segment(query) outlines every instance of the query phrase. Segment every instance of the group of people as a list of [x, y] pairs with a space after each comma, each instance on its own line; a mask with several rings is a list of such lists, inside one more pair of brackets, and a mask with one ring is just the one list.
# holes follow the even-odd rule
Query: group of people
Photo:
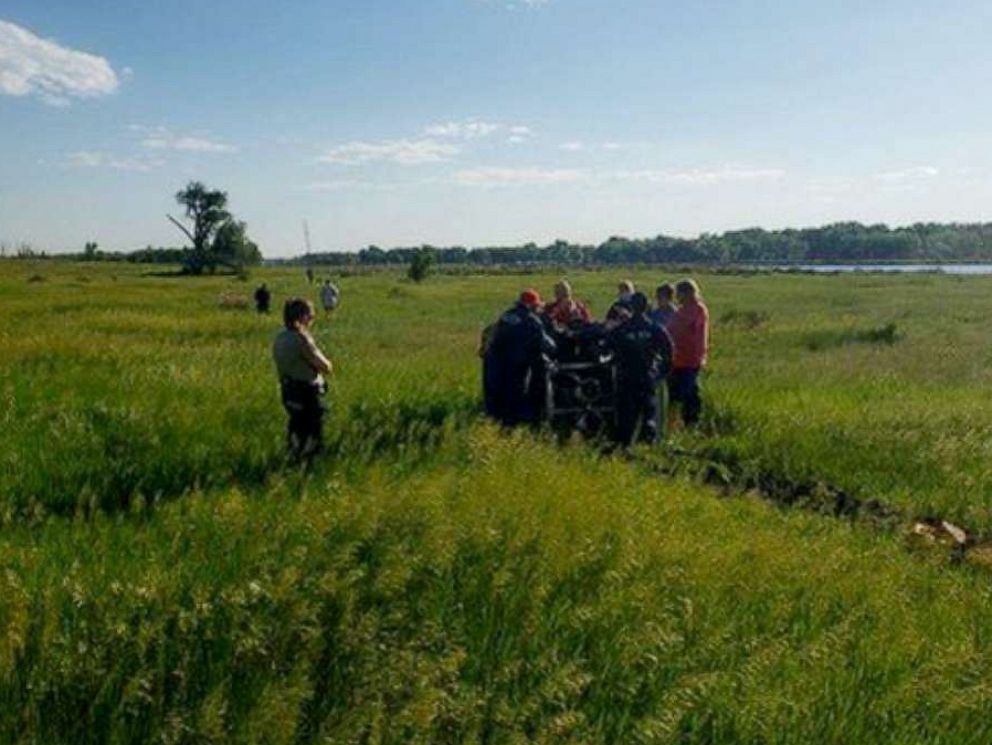
[[575, 298], [570, 285], [564, 278], [554, 286], [554, 300], [545, 304], [536, 290], [524, 289], [515, 305], [484, 331], [479, 353], [483, 360], [483, 384], [486, 413], [507, 426], [540, 421], [545, 399], [544, 381], [548, 368], [577, 344], [592, 345], [611, 355], [617, 369], [616, 410], [616, 440], [626, 447], [636, 439], [655, 442], [661, 430], [660, 386], [665, 383], [668, 402], [680, 407], [683, 422], [689, 427], [698, 423], [702, 406], [698, 375], [706, 363], [709, 344], [709, 313], [695, 280], [687, 279], [658, 286], [654, 304], [627, 279], [619, 283], [617, 297], [600, 323], [594, 320], [586, 304]]
[[[340, 289], [329, 279], [325, 279], [320, 286], [319, 297], [321, 305], [326, 315], [330, 314], [338, 305], [340, 301]], [[257, 311], [261, 314], [269, 314], [272, 295], [266, 283], [262, 283], [255, 290], [253, 297]]]
[[[617, 296], [601, 322], [595, 321], [587, 306], [575, 298], [567, 279], [555, 284], [553, 300], [544, 304], [537, 290], [525, 289], [515, 304], [484, 332], [480, 353], [482, 357], [486, 413], [507, 426], [539, 422], [545, 395], [543, 383], [549, 365], [567, 356], [570, 347], [591, 344], [612, 356], [617, 372], [616, 401], [616, 439], [626, 447], [636, 440], [653, 441], [660, 435], [661, 421], [658, 388], [665, 382], [670, 403], [680, 405], [683, 421], [690, 427], [699, 420], [701, 408], [698, 374], [706, 363], [709, 343], [709, 317], [697, 284], [690, 279], [657, 287], [654, 304], [627, 279], [619, 284]], [[325, 378], [334, 367], [313, 338], [312, 327], [317, 315], [314, 303], [300, 296], [286, 300], [283, 310], [283, 326], [271, 347], [280, 385], [282, 403], [288, 415], [288, 449], [293, 459], [307, 462], [322, 449], [324, 406], [321, 399], [326, 390]], [[327, 314], [337, 306], [340, 292], [327, 281], [321, 288], [332, 287], [333, 302], [321, 302]], [[271, 301], [266, 287], [262, 284], [266, 305]]]

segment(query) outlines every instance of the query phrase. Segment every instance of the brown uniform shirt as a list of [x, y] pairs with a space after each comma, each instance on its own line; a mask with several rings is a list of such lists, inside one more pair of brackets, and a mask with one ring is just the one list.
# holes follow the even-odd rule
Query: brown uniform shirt
[[323, 384], [323, 379], [319, 371], [312, 366], [309, 359], [322, 355], [311, 336], [304, 332], [284, 328], [277, 335], [273, 344], [273, 357], [280, 380], [287, 379], [306, 383]]

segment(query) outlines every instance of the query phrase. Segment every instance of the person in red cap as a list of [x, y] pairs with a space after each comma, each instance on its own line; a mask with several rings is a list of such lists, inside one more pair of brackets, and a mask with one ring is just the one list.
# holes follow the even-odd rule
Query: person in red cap
[[483, 376], [486, 413], [506, 426], [524, 423], [536, 423], [541, 415], [540, 402], [544, 372], [549, 356], [554, 354], [556, 347], [537, 315], [542, 307], [540, 295], [536, 290], [528, 288], [521, 292], [518, 302], [501, 316], [483, 355]]

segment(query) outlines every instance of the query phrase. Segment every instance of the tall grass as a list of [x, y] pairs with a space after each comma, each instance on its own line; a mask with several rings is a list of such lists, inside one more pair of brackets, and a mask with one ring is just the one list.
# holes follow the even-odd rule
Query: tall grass
[[[749, 497], [727, 500], [692, 481], [660, 477], [582, 446], [557, 447], [527, 433], [505, 435], [477, 422], [477, 334], [523, 285], [550, 286], [552, 276], [437, 277], [416, 286], [388, 273], [339, 278], [344, 305], [316, 334], [339, 368], [329, 398], [328, 455], [311, 474], [288, 469], [282, 454], [284, 420], [267, 351], [278, 319], [218, 306], [220, 295], [246, 287], [225, 278], [174, 279], [142, 276], [136, 268], [0, 262], [0, 670], [0, 742], [868, 742], [986, 743], [992, 738], [988, 577], [907, 552], [901, 538], [815, 515], [780, 511]], [[989, 531], [991, 403], [986, 278], [719, 276], [701, 277], [714, 320], [712, 366], [704, 381], [708, 413], [700, 432], [676, 432], [656, 460], [674, 452], [774, 480], [823, 483], [918, 514], [936, 513]], [[572, 276], [579, 295], [601, 311], [616, 279], [603, 272]], [[277, 300], [309, 290], [296, 270], [264, 272]], [[810, 349], [811, 335], [890, 327], [893, 341], [847, 338]]]
[[582, 450], [566, 451], [482, 428], [446, 444], [416, 473], [384, 463], [367, 471], [361, 480], [276, 484], [264, 494], [234, 490], [175, 501], [134, 520], [58, 521], [34, 530], [14, 529], [0, 540], [5, 567], [0, 596], [0, 738], [51, 743], [171, 741], [372, 742], [988, 742], [992, 708], [983, 672], [991, 661], [988, 583], [907, 559], [901, 547], [801, 513], [780, 513], [752, 500], [716, 500], [691, 485], [646, 479], [620, 461], [591, 461]]

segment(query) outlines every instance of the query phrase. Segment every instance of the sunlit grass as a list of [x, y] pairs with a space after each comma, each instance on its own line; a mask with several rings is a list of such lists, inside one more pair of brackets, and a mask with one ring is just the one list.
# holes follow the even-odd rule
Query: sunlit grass
[[[190, 280], [140, 276], [139, 267], [0, 262], [0, 741], [23, 742], [820, 742], [989, 742], [992, 690], [985, 681], [992, 645], [988, 576], [907, 551], [900, 536], [797, 511], [781, 511], [748, 496], [725, 500], [695, 482], [658, 478], [635, 463], [601, 458], [586, 446], [557, 447], [527, 432], [506, 436], [478, 421], [477, 333], [526, 284], [548, 289], [556, 276], [435, 277], [417, 286], [391, 273], [339, 278], [344, 303], [333, 319], [318, 321], [315, 334], [339, 367], [329, 397], [328, 454], [309, 477], [288, 468], [282, 453], [284, 423], [268, 349], [279, 318], [218, 307], [222, 293], [249, 293], [253, 285], [222, 277]], [[937, 277], [718, 276], [700, 277], [714, 320], [712, 365], [704, 381], [709, 416], [701, 433], [676, 433], [672, 448], [780, 477], [821, 481], [920, 515], [933, 512], [984, 530], [992, 529], [992, 366], [992, 319], [985, 314], [990, 279]], [[619, 277], [592, 271], [571, 276], [579, 296], [602, 312]], [[278, 304], [289, 294], [312, 292], [296, 269], [263, 271]], [[648, 287], [673, 275], [633, 275]], [[870, 336], [894, 323], [891, 339]]]

